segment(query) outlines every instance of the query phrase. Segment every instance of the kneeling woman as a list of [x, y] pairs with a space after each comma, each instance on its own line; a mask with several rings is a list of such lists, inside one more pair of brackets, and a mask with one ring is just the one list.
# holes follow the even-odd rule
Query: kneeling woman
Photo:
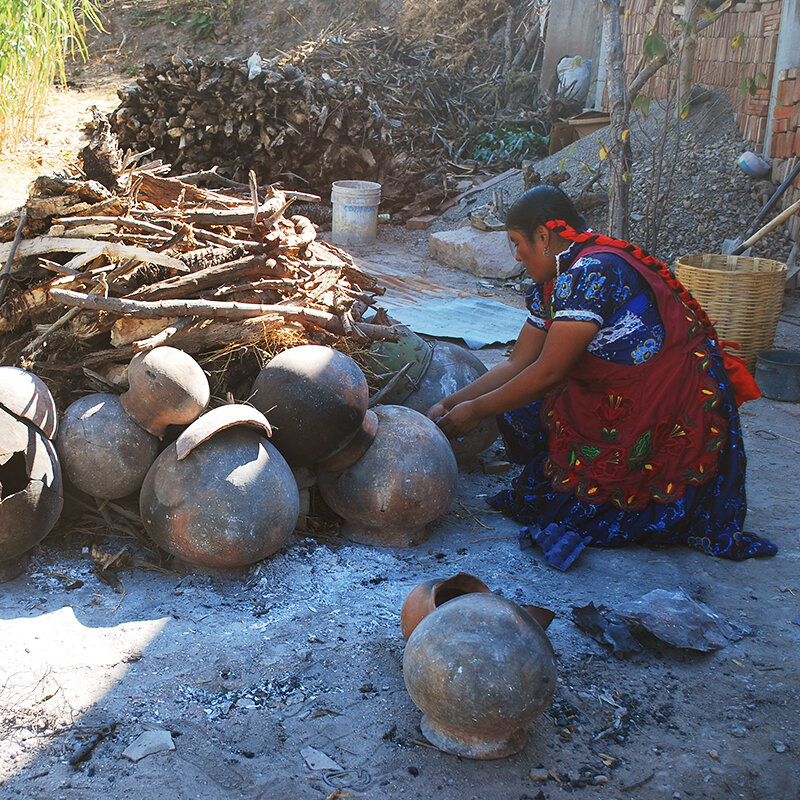
[[[465, 434], [487, 416], [498, 415], [509, 458], [526, 466], [509, 488], [489, 500], [495, 508], [525, 524], [523, 535], [541, 544], [551, 564], [565, 570], [585, 546], [616, 547], [635, 542], [651, 546], [682, 544], [734, 560], [775, 554], [775, 545], [742, 529], [745, 516], [745, 456], [734, 390], [713, 329], [704, 312], [663, 265], [633, 245], [590, 232], [567, 196], [559, 189], [543, 185], [525, 192], [508, 211], [507, 228], [517, 256], [534, 282], [525, 299], [530, 314], [509, 357], [468, 386], [434, 405], [428, 413], [449, 437]], [[759, 395], [748, 374], [736, 372], [739, 401]]]

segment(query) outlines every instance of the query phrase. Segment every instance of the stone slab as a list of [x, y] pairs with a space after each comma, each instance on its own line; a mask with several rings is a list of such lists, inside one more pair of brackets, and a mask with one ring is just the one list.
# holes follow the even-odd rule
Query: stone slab
[[519, 274], [522, 268], [515, 260], [509, 247], [506, 231], [483, 232], [470, 227], [464, 227], [456, 230], [437, 232], [429, 236], [429, 247], [432, 257], [442, 264], [483, 277], [507, 279]]

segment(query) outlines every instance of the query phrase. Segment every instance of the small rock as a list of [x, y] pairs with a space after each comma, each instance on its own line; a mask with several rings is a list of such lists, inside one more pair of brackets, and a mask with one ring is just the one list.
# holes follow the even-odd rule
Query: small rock
[[534, 769], [532, 768], [529, 775], [532, 782], [546, 782], [549, 778], [549, 774], [547, 770], [541, 769]]
[[300, 753], [309, 768], [313, 770], [326, 770], [331, 769], [341, 771], [342, 767], [323, 752], [309, 746], [301, 749]]
[[740, 726], [733, 728], [730, 732], [731, 735], [736, 738], [742, 738], [746, 736], [747, 732], [746, 728]]
[[777, 741], [773, 743], [774, 750], [778, 753], [783, 753], [787, 751], [787, 746], [783, 742]]
[[708, 753], [709, 757], [715, 760], [719, 760], [720, 756], [717, 750], [709, 750]]
[[162, 729], [152, 729], [144, 732], [132, 743], [123, 751], [122, 756], [134, 762], [136, 762], [150, 755], [161, 752], [175, 750], [175, 746], [170, 732]]

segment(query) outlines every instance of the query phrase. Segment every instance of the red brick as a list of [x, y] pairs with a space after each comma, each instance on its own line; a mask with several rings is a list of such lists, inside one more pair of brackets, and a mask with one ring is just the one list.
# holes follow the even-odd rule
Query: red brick
[[785, 132], [789, 130], [789, 120], [785, 118], [773, 118], [772, 125], [772, 133], [780, 133]]
[[406, 228], [409, 230], [425, 230], [431, 227], [434, 222], [439, 218], [434, 215], [425, 215], [409, 218], [406, 222]]
[[780, 81], [777, 88], [777, 102], [782, 105], [789, 105], [793, 103], [793, 97], [796, 80], [786, 78]]
[[793, 105], [783, 104], [779, 102], [777, 102], [773, 111], [773, 118], [783, 118], [790, 119], [792, 115], [793, 109]]

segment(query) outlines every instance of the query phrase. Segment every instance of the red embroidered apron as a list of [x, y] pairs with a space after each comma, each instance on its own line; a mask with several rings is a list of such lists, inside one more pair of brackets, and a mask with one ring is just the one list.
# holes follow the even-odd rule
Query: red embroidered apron
[[653, 501], [670, 502], [680, 497], [688, 484], [704, 484], [716, 471], [718, 454], [727, 435], [726, 419], [720, 412], [721, 391], [709, 372], [711, 356], [702, 326], [659, 275], [638, 262], [635, 258], [617, 248], [590, 246], [582, 250], [579, 257], [608, 252], [623, 258], [642, 275], [652, 290], [666, 332], [660, 351], [644, 364], [620, 365], [585, 352], [561, 389], [544, 399], [542, 407], [543, 420], [549, 434], [549, 456], [544, 469], [555, 490], [574, 493], [579, 499], [593, 503], [611, 502], [624, 510], [636, 510]]

